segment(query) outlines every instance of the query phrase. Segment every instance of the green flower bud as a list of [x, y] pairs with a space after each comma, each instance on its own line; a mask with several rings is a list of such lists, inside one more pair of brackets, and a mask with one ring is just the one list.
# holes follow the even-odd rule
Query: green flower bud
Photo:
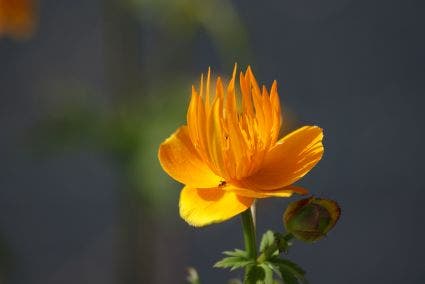
[[328, 199], [323, 199], [312, 197], [290, 203], [283, 216], [283, 220], [286, 230], [298, 239], [307, 242], [314, 242], [326, 236], [327, 233], [334, 227], [340, 216], [341, 210], [336, 202]]

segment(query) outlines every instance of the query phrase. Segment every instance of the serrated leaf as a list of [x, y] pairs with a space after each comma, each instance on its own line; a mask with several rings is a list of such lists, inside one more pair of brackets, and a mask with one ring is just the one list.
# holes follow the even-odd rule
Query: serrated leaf
[[287, 271], [284, 269], [283, 269], [277, 265], [270, 264], [271, 267], [274, 273], [275, 272], [284, 282], [284, 284], [299, 284], [298, 280], [292, 273]]
[[265, 262], [265, 264], [266, 264], [271, 268], [273, 272], [281, 277], [281, 273], [278, 266], [274, 264], [269, 262]]
[[223, 254], [230, 256], [241, 257], [248, 258], [248, 253], [246, 251], [238, 249], [233, 250], [235, 251], [224, 251]]
[[222, 253], [226, 255], [229, 257], [226, 257], [214, 264], [214, 267], [219, 268], [228, 268], [232, 271], [236, 269], [246, 267], [246, 266], [255, 264], [255, 260], [248, 257], [248, 253], [246, 251], [238, 249], [236, 249], [232, 251], [226, 251]]
[[241, 262], [248, 261], [244, 258], [238, 257], [226, 257], [214, 264], [214, 267], [222, 268], [226, 268], [231, 267]]
[[264, 270], [265, 274], [264, 280], [264, 284], [273, 284], [274, 282], [273, 275], [273, 271], [269, 264], [264, 263], [260, 265]]
[[268, 230], [263, 235], [260, 244], [260, 252], [264, 252], [264, 250], [268, 247], [272, 246], [274, 244], [275, 240], [275, 235], [272, 231]]
[[[280, 272], [281, 276], [285, 283], [286, 284], [296, 284], [300, 283], [307, 284], [308, 282], [306, 278], [305, 277], [306, 272], [299, 266], [293, 262], [286, 259], [280, 259], [276, 257], [273, 258], [269, 261], [278, 268]], [[295, 283], [293, 278], [295, 278], [296, 282]]]
[[271, 231], [267, 231], [263, 236], [261, 241], [260, 248], [260, 255], [258, 259], [260, 263], [272, 257], [278, 256], [282, 252], [288, 253], [289, 247], [292, 244], [289, 242], [293, 236], [290, 234], [285, 234], [285, 235], [275, 232], [275, 233]]
[[230, 268], [230, 271], [233, 271], [237, 269], [246, 267], [250, 265], [253, 265], [255, 262], [251, 260], [247, 260], [249, 261], [245, 261], [239, 262], [239, 263], [235, 265]]
[[219, 268], [230, 268], [231, 272], [232, 271], [236, 269], [245, 267], [254, 263], [254, 260], [249, 259], [242, 257], [235, 257], [231, 256], [233, 257], [226, 257], [214, 264], [214, 267]]
[[259, 266], [253, 266], [249, 271], [246, 278], [246, 284], [262, 284], [264, 283], [265, 275], [265, 271], [263, 267]]
[[275, 241], [278, 247], [279, 251], [279, 252], [283, 252], [286, 254], [288, 253], [289, 249], [289, 248], [292, 244], [290, 241], [292, 237], [293, 236], [289, 234], [283, 235], [279, 233], [275, 233], [274, 238], [275, 236]]
[[279, 261], [280, 265], [283, 265], [289, 268], [294, 271], [297, 275], [301, 275], [304, 276], [306, 274], [305, 270], [303, 270], [300, 266], [293, 262], [286, 259], [280, 259]]
[[294, 276], [290, 274], [284, 273], [282, 273], [282, 278], [284, 282], [284, 284], [299, 284], [298, 279]]

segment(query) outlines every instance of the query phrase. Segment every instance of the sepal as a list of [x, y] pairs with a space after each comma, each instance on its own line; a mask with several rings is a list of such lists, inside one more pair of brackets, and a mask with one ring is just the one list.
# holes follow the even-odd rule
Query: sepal
[[338, 204], [333, 200], [311, 197], [290, 203], [283, 215], [283, 220], [286, 230], [296, 238], [302, 241], [311, 243], [319, 240], [326, 236], [326, 235], [336, 224], [341, 214], [341, 210]]

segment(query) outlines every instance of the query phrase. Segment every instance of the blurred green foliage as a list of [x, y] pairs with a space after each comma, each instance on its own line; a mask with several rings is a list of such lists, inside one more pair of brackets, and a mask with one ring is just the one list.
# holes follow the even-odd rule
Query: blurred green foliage
[[7, 283], [6, 280], [13, 267], [13, 257], [11, 252], [6, 242], [3, 238], [4, 237], [0, 237], [0, 284]]
[[[54, 92], [61, 94], [62, 98], [40, 122], [36, 130], [40, 147], [50, 151], [81, 147], [87, 147], [104, 152], [118, 163], [129, 186], [138, 192], [142, 204], [156, 210], [162, 210], [164, 201], [175, 200], [179, 192], [172, 187], [177, 187], [175, 182], [168, 178], [161, 169], [157, 157], [157, 146], [176, 129], [185, 122], [185, 114], [190, 93], [190, 85], [200, 79], [169, 66], [165, 69], [155, 69], [151, 71], [149, 66], [142, 66], [143, 72], [139, 74], [138, 58], [144, 56], [136, 38], [137, 34], [120, 29], [131, 28], [138, 20], [141, 25], [152, 25], [157, 27], [172, 40], [192, 41], [197, 32], [204, 31], [219, 51], [221, 61], [230, 66], [234, 63], [233, 53], [238, 53], [238, 58], [242, 60], [247, 59], [249, 55], [246, 33], [240, 19], [230, 1], [220, 0], [207, 0], [203, 1], [187, 0], [178, 1], [164, 0], [134, 0], [118, 1], [108, 0], [105, 5], [105, 9], [114, 10], [105, 12], [106, 16], [113, 14], [114, 18], [105, 26], [113, 31], [106, 37], [112, 45], [123, 38], [114, 38], [122, 35], [127, 45], [136, 45], [125, 49], [125, 56], [117, 55], [122, 49], [109, 49], [104, 60], [113, 63], [106, 66], [107, 79], [117, 82], [108, 82], [111, 87], [120, 86], [112, 90], [112, 98], [105, 99], [106, 103], [99, 103], [99, 93], [90, 90], [90, 85], [82, 89], [65, 84], [55, 88]], [[161, 50], [167, 49], [167, 45], [148, 57], [155, 57], [157, 63], [162, 57]], [[176, 50], [173, 57], [190, 56], [190, 52], [180, 52]], [[182, 58], [189, 63], [192, 58]], [[134, 17], [135, 21], [130, 21], [127, 17]]]
[[[157, 155], [159, 144], [185, 122], [186, 111], [193, 83], [197, 84], [200, 74], [192, 74], [197, 57], [201, 54], [205, 68], [218, 62], [230, 70], [236, 61], [245, 66], [250, 58], [247, 34], [238, 14], [230, 1], [222, 0], [123, 0], [104, 0], [101, 4], [103, 23], [96, 28], [102, 35], [102, 84], [85, 80], [45, 77], [43, 92], [47, 95], [40, 99], [46, 107], [28, 140], [31, 149], [43, 157], [67, 151], [82, 149], [100, 152], [108, 157], [122, 182], [118, 196], [119, 207], [118, 220], [119, 232], [117, 265], [120, 283], [154, 283], [156, 267], [152, 267], [152, 261], [158, 254], [155, 244], [158, 229], [164, 218], [175, 219], [168, 216], [171, 201], [176, 215], [179, 190], [181, 186], [166, 175], [160, 167]], [[196, 50], [207, 43], [209, 50]], [[221, 66], [211, 66], [215, 69]]]
[[[86, 91], [72, 92], [68, 93], [68, 97], [54, 107], [55, 111], [51, 113], [40, 121], [34, 133], [37, 138], [38, 144], [35, 148], [45, 154], [84, 147], [103, 152], [119, 165], [130, 186], [139, 192], [144, 204], [160, 210], [162, 208], [161, 203], [175, 198], [178, 193], [178, 190], [167, 190], [173, 183], [160, 168], [157, 156], [157, 146], [184, 121], [187, 99], [182, 99], [188, 92], [181, 81], [177, 81], [170, 84], [161, 86], [156, 90], [154, 95], [147, 95], [131, 103], [122, 103], [114, 105], [97, 105], [88, 102], [90, 97], [95, 95]], [[82, 98], [81, 93], [85, 93]]]
[[206, 31], [212, 42], [217, 48], [223, 63], [233, 63], [236, 55], [240, 62], [246, 60], [250, 57], [247, 34], [243, 24], [236, 10], [230, 1], [222, 0], [206, 0], [202, 1], [192, 0], [182, 0], [178, 1], [168, 0], [126, 0], [128, 9], [143, 21], [154, 22], [170, 34], [181, 39], [187, 39], [193, 36], [200, 29]]

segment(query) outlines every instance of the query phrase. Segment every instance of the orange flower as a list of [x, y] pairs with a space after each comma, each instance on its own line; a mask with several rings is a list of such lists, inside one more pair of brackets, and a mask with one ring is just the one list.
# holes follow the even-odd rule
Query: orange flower
[[35, 21], [34, 0], [0, 0], [0, 36], [4, 35], [8, 35], [17, 38], [25, 38], [29, 37], [32, 33], [34, 29]]
[[303, 126], [279, 140], [278, 137], [281, 126], [281, 112], [276, 80], [274, 81], [269, 93], [264, 86], [260, 89], [249, 66], [245, 73], [240, 72], [239, 81], [241, 96], [241, 104], [238, 103], [235, 87], [236, 65], [232, 77], [225, 90], [220, 77], [217, 78], [214, 99], [210, 94], [210, 70], [206, 81], [201, 77], [199, 92], [192, 86], [192, 95], [187, 114], [187, 124], [181, 127], [160, 145], [158, 156], [163, 169], [173, 178], [185, 185], [181, 192], [179, 205], [181, 217], [193, 226], [201, 226], [224, 221], [246, 210], [256, 198], [279, 197], [289, 197], [294, 193], [307, 194], [306, 189], [292, 185], [310, 171], [322, 157], [324, 149], [322, 143], [323, 134], [322, 129], [316, 126]]

